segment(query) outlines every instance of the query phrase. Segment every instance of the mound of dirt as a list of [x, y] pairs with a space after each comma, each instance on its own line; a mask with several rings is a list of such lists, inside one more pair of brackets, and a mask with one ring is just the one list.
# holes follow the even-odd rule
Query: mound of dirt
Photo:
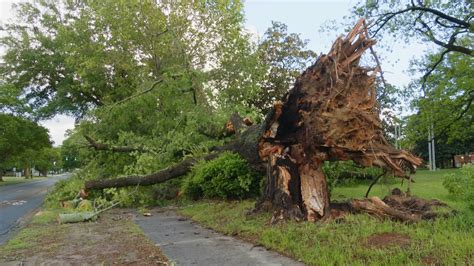
[[435, 211], [433, 207], [446, 207], [448, 206], [444, 203], [437, 200], [428, 200], [406, 195], [406, 194], [399, 189], [396, 188], [391, 191], [390, 195], [386, 196], [383, 200], [387, 205], [393, 208], [403, 212], [408, 213], [412, 215], [421, 216], [419, 217], [424, 220], [435, 219], [441, 215]]

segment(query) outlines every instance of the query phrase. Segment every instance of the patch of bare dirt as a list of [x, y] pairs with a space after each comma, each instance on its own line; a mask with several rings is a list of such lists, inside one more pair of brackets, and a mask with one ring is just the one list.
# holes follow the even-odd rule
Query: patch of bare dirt
[[429, 256], [422, 258], [421, 263], [422, 261], [423, 265], [442, 265], [436, 258]]
[[[28, 248], [12, 250], [7, 256], [0, 256], [0, 264], [8, 264], [37, 265], [42, 264], [67, 265], [94, 265], [98, 264], [107, 265], [168, 265], [168, 261], [157, 246], [143, 234], [139, 228], [132, 221], [133, 215], [131, 211], [117, 209], [103, 213], [96, 222], [91, 222], [59, 225], [53, 221], [44, 225], [29, 225], [26, 229], [34, 229], [29, 227], [51, 232], [46, 234], [41, 234], [36, 238], [32, 240], [33, 246]], [[46, 228], [37, 228], [40, 226]]]
[[394, 233], [390, 233], [386, 232], [386, 233], [375, 234], [367, 238], [365, 244], [367, 247], [376, 248], [383, 248], [391, 246], [406, 247], [410, 245], [411, 240], [409, 236], [404, 234]]

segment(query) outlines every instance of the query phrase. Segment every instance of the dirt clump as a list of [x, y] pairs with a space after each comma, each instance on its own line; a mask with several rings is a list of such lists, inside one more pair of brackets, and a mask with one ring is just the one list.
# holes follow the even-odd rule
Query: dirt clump
[[375, 248], [384, 248], [392, 246], [397, 246], [402, 248], [407, 247], [410, 245], [411, 240], [409, 236], [404, 234], [396, 233], [391, 233], [388, 232], [384, 233], [374, 234], [366, 239], [365, 244], [366, 247]]

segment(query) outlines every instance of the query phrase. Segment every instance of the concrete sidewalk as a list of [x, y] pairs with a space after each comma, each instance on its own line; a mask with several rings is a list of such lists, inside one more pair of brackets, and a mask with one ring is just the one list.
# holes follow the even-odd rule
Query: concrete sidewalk
[[151, 217], [136, 216], [135, 222], [142, 228], [147, 236], [152, 239], [170, 261], [174, 261], [179, 265], [273, 265], [305, 265], [283, 256], [275, 252], [268, 251], [262, 247], [256, 247], [253, 245], [234, 238], [222, 235], [211, 230], [206, 229], [200, 226], [191, 220], [180, 217], [173, 210], [159, 209], [153, 209]]

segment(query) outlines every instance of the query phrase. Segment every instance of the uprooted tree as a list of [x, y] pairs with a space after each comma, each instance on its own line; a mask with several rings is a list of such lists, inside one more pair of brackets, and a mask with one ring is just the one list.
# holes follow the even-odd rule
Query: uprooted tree
[[[376, 99], [375, 78], [379, 67], [373, 68], [360, 66], [361, 56], [377, 42], [368, 38], [364, 21], [360, 20], [349, 34], [336, 40], [328, 54], [322, 56], [298, 78], [293, 87], [282, 100], [275, 103], [273, 108], [267, 115], [263, 123], [247, 127], [241, 132], [236, 128], [236, 140], [216, 149], [202, 159], [209, 160], [214, 158], [221, 152], [227, 150], [237, 152], [251, 164], [254, 168], [266, 173], [266, 183], [264, 192], [257, 204], [255, 210], [273, 210], [275, 219], [290, 218], [314, 221], [328, 218], [331, 214], [330, 200], [326, 178], [322, 170], [323, 161], [352, 160], [361, 166], [376, 166], [381, 167], [399, 177], [408, 178], [407, 172], [413, 172], [421, 163], [420, 159], [403, 150], [397, 150], [388, 143], [383, 136]], [[146, 176], [131, 176], [105, 180], [89, 181], [84, 185], [87, 190], [138, 185], [148, 185], [162, 182], [186, 174], [198, 159], [187, 159], [177, 165]], [[383, 215], [406, 221], [418, 220], [422, 216], [391, 207], [376, 197], [368, 199], [351, 201], [344, 209], [369, 212], [375, 215]]]

